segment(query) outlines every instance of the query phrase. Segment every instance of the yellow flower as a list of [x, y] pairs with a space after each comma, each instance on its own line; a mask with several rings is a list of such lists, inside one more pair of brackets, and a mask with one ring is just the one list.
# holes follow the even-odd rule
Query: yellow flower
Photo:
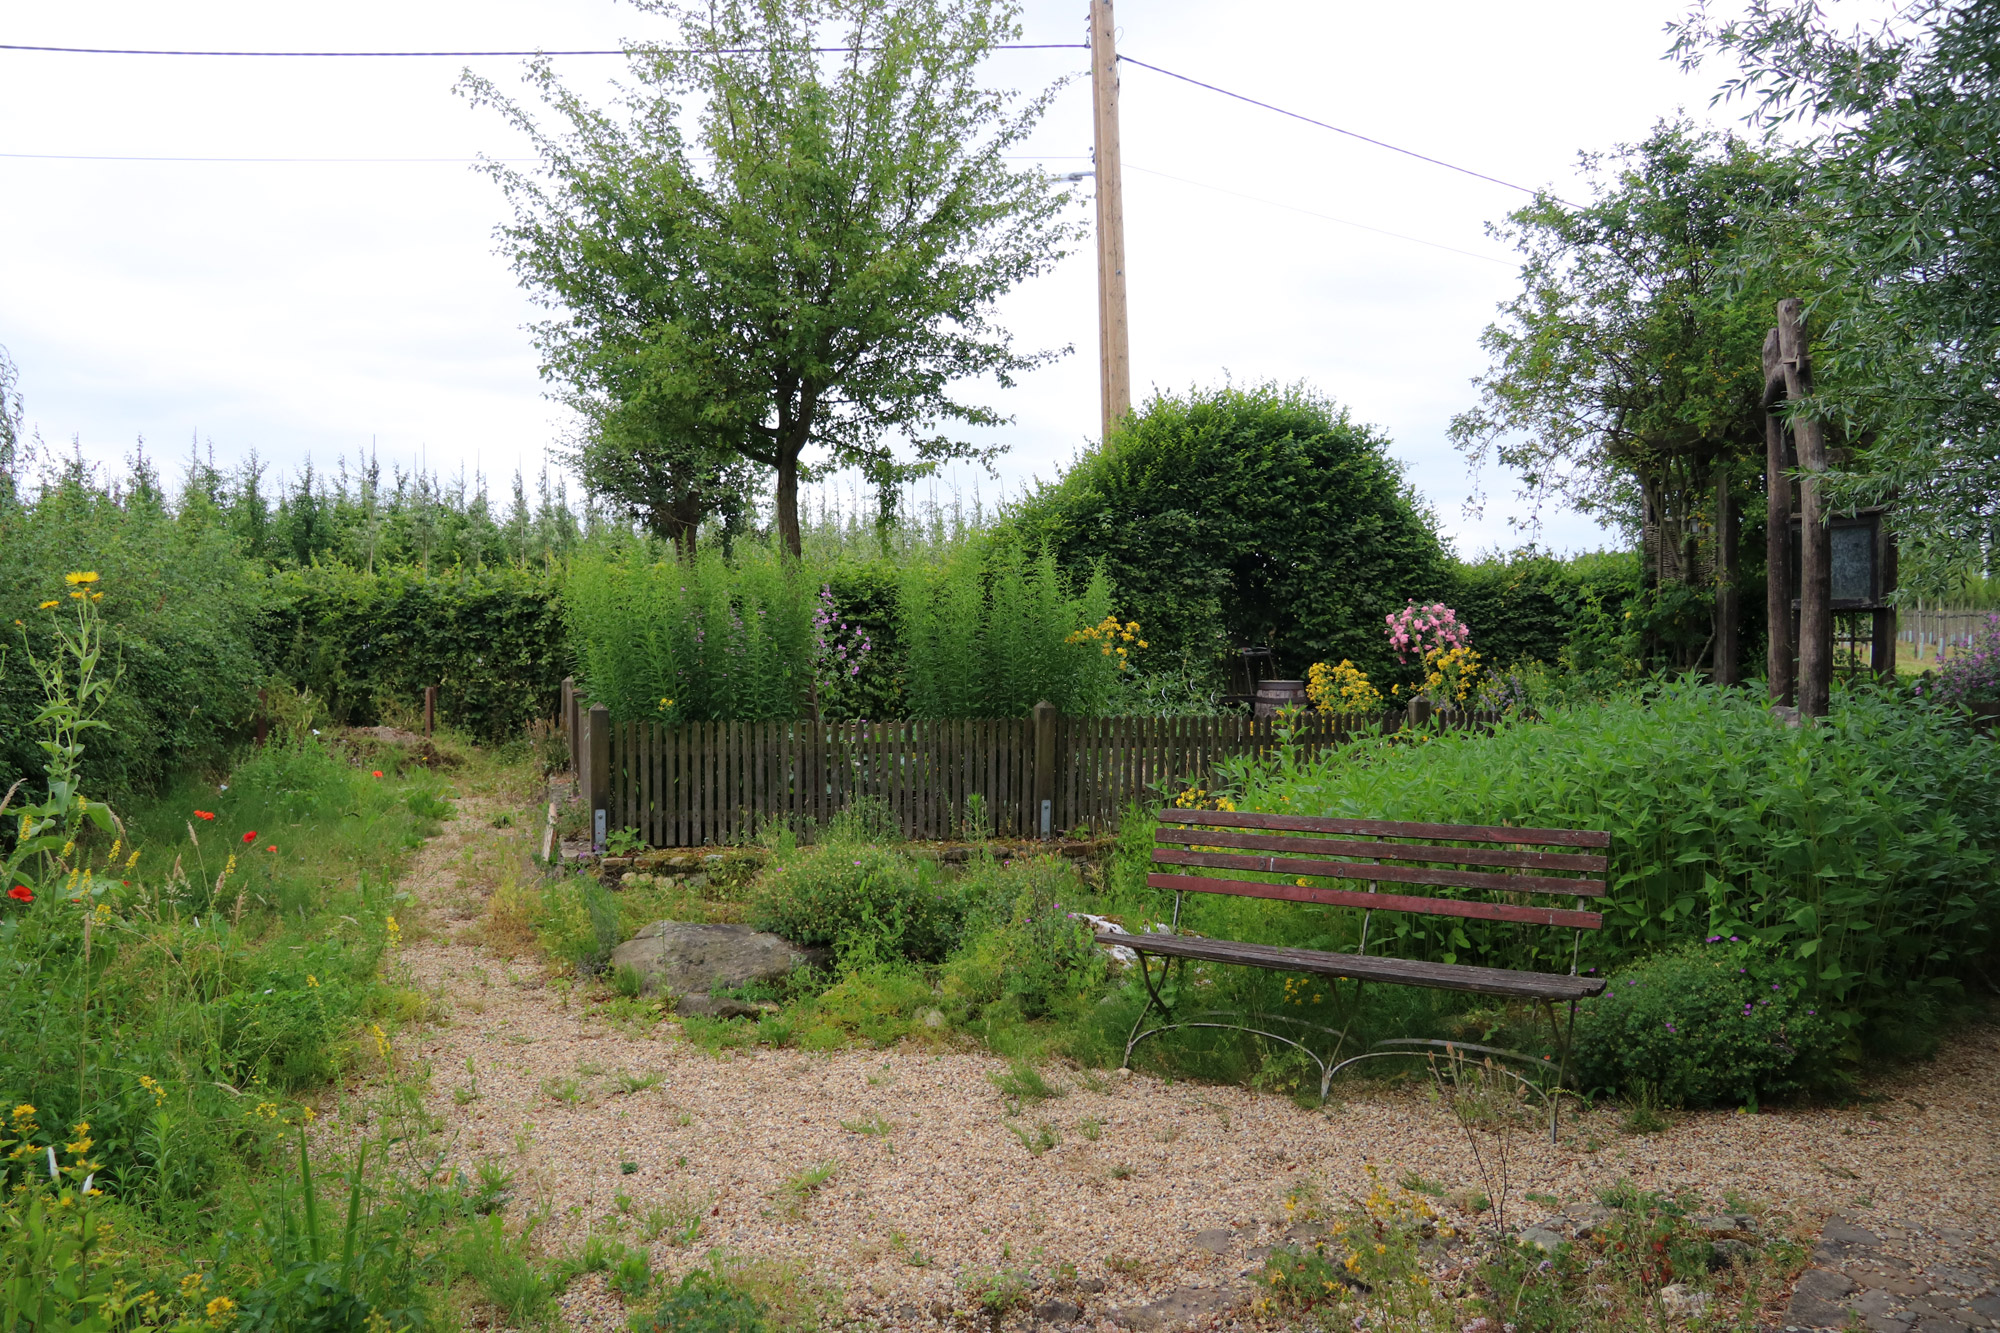
[[93, 570], [86, 572], [71, 572], [65, 576], [66, 583], [72, 586], [83, 584], [96, 583], [99, 579], [99, 574]]
[[190, 1273], [180, 1281], [179, 1285], [183, 1298], [194, 1300], [207, 1281], [205, 1274], [197, 1273]]
[[230, 1298], [226, 1296], [218, 1296], [208, 1302], [205, 1308], [207, 1315], [213, 1319], [221, 1319], [231, 1315], [236, 1308], [236, 1303]]
[[59, 606], [59, 600], [50, 599], [40, 603], [38, 609], [50, 609]]
[[320, 984], [314, 975], [308, 973], [307, 980], [308, 988], [318, 988]]
[[69, 595], [72, 599], [76, 599], [80, 600], [85, 598], [85, 593], [81, 591], [72, 591]]
[[36, 1109], [32, 1104], [22, 1103], [13, 1108], [12, 1118], [18, 1121], [30, 1119], [36, 1114]]
[[134, 849], [126, 860], [124, 869], [128, 872], [132, 870], [140, 856], [140, 850]]
[[112, 909], [108, 903], [99, 903], [93, 913], [95, 924], [101, 925], [108, 924], [112, 918]]
[[150, 1093], [155, 1097], [156, 1107], [164, 1104], [166, 1095], [163, 1086], [149, 1075], [141, 1075], [139, 1081], [142, 1088]]
[[100, 591], [90, 594], [90, 600], [94, 602], [101, 601], [103, 595]]
[[392, 914], [385, 917], [385, 930], [387, 945], [392, 948], [396, 947], [400, 941], [400, 927]]
[[227, 858], [223, 874], [226, 876], [235, 870], [237, 863], [237, 856], [233, 853]]

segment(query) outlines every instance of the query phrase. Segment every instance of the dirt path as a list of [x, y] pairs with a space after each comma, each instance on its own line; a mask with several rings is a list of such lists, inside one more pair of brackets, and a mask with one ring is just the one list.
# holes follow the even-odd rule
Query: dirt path
[[[1419, 1090], [1370, 1092], [1321, 1113], [1242, 1089], [1051, 1071], [1070, 1091], [1010, 1119], [988, 1076], [1006, 1067], [986, 1054], [867, 1050], [709, 1055], [683, 1041], [670, 1021], [647, 1036], [625, 1035], [590, 1014], [591, 1004], [528, 957], [506, 958], [479, 941], [486, 898], [511, 875], [525, 874], [526, 832], [492, 827], [499, 803], [473, 793], [406, 877], [429, 933], [402, 951], [414, 979], [441, 998], [445, 1020], [405, 1035], [406, 1053], [432, 1063], [429, 1109], [456, 1129], [463, 1165], [491, 1155], [520, 1173], [520, 1199], [552, 1205], [560, 1244], [613, 1225], [622, 1193], [635, 1220], [651, 1208], [697, 1201], [711, 1210], [692, 1246], [650, 1245], [655, 1270], [678, 1276], [714, 1245], [738, 1255], [794, 1261], [834, 1287], [850, 1313], [884, 1327], [928, 1327], [966, 1302], [962, 1282], [1000, 1269], [1076, 1266], [1082, 1314], [1051, 1306], [1044, 1316], [1091, 1328], [1178, 1287], [1241, 1288], [1251, 1249], [1283, 1231], [1285, 1191], [1309, 1179], [1331, 1197], [1367, 1192], [1370, 1167], [1392, 1182], [1410, 1171], [1443, 1185], [1488, 1189], [1455, 1122]], [[1831, 1213], [1923, 1232], [1962, 1256], [2000, 1252], [2000, 1033], [1969, 1032], [1929, 1066], [1885, 1083], [1872, 1103], [1849, 1108], [1684, 1116], [1656, 1136], [1624, 1136], [1610, 1109], [1574, 1118], [1556, 1146], [1526, 1134], [1513, 1141], [1509, 1215], [1530, 1221], [1548, 1210], [1525, 1199], [1530, 1191], [1576, 1201], [1615, 1181], [1697, 1190], [1720, 1205], [1726, 1190], [1775, 1206], [1813, 1233]], [[622, 1329], [620, 1304], [594, 1275], [574, 1284], [564, 1311], [579, 1328]], [[787, 1184], [825, 1162], [838, 1165], [801, 1203]], [[650, 1089], [619, 1092], [618, 1075], [659, 1075]], [[1033, 1153], [1014, 1130], [1037, 1136], [1045, 1124], [1054, 1145]], [[636, 1223], [619, 1238], [640, 1245]]]

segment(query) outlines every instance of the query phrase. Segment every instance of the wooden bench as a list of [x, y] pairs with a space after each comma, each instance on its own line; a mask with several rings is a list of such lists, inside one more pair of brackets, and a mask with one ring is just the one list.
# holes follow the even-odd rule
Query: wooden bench
[[[1353, 1016], [1340, 1031], [1283, 1016], [1256, 1015], [1261, 1025], [1197, 1020], [1227, 1016], [1213, 1011], [1177, 1017], [1160, 992], [1146, 954], [1163, 958], [1162, 974], [1175, 960], [1240, 965], [1354, 981], [1354, 1001], [1366, 982], [1386, 982], [1527, 1000], [1545, 1006], [1561, 1052], [1555, 1086], [1564, 1080], [1577, 1000], [1602, 993], [1604, 980], [1576, 974], [1582, 931], [1600, 929], [1602, 916], [1584, 905], [1604, 892], [1609, 834], [1597, 831], [1448, 825], [1167, 808], [1160, 813], [1150, 886], [1176, 894], [1170, 931], [1134, 934], [1098, 932], [1098, 943], [1134, 949], [1149, 996], [1129, 1035], [1124, 1060], [1149, 1036], [1182, 1028], [1231, 1028], [1271, 1038], [1303, 1050], [1322, 1069], [1321, 1100], [1338, 1070], [1369, 1054], [1339, 1061]], [[1568, 974], [1400, 959], [1368, 953], [1369, 924], [1378, 910], [1574, 930]], [[1349, 954], [1180, 935], [1181, 904], [1189, 892], [1357, 908], [1363, 912], [1358, 952]], [[1410, 1053], [1439, 1046], [1525, 1060], [1516, 1053], [1459, 1043], [1402, 1039], [1377, 1045]], [[1309, 1041], [1269, 1030], [1277, 1022], [1335, 1038], [1325, 1057]], [[1534, 906], [1528, 899], [1545, 896], [1573, 900], [1569, 906]], [[1569, 1003], [1569, 1024], [1558, 1024], [1555, 1005]], [[1512, 901], [1459, 896], [1467, 891], [1500, 895]], [[1146, 1020], [1156, 1009], [1165, 1021], [1147, 1028]], [[1234, 872], [1236, 877], [1215, 877], [1202, 871]]]

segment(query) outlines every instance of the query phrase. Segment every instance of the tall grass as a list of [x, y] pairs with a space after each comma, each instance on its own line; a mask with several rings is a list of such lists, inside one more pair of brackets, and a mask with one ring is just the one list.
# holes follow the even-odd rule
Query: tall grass
[[709, 551], [687, 563], [646, 544], [620, 555], [581, 555], [573, 563], [565, 596], [582, 675], [591, 697], [621, 719], [669, 721], [793, 719], [805, 713], [812, 679], [812, 621], [819, 585], [804, 570], [761, 547], [742, 547], [733, 561]]
[[1080, 636], [1111, 613], [1111, 584], [1101, 572], [1095, 572], [1075, 591], [1046, 552], [1027, 558], [1005, 548], [989, 551], [968, 544], [935, 563], [914, 563], [906, 568], [900, 589], [899, 610], [906, 657], [904, 694], [910, 717], [926, 718], [1023, 716], [1045, 698], [1067, 715], [1087, 716], [1102, 713], [1111, 701], [1119, 677], [1118, 659]]

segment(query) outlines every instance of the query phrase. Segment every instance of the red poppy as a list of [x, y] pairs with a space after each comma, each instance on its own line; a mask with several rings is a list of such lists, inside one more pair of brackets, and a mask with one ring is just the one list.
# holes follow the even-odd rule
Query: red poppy
[[372, 777], [379, 779], [385, 776], [381, 770], [376, 770], [372, 772]]
[[8, 891], [7, 897], [25, 903], [31, 903], [34, 899], [33, 891], [27, 886], [18, 884]]
[[267, 853], [276, 853], [279, 849], [273, 844], [266, 847]]
[[255, 830], [245, 832], [241, 840], [247, 844], [255, 841], [257, 835]]
[[205, 811], [197, 809], [193, 812], [196, 817], [206, 821], [213, 821], [216, 817], [214, 812]]

